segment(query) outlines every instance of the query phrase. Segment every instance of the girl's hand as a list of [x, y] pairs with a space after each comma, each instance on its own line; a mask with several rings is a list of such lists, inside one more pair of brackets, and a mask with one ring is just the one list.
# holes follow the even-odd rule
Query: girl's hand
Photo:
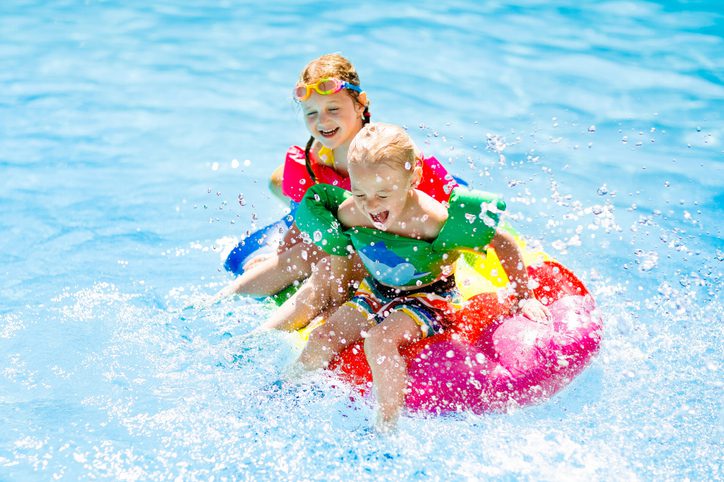
[[551, 314], [548, 308], [535, 298], [528, 298], [519, 301], [518, 307], [521, 314], [533, 321], [546, 324], [551, 322]]

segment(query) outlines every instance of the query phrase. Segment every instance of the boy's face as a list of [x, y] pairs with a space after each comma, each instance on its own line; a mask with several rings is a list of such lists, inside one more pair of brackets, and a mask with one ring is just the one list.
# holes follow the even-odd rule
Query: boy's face
[[349, 168], [351, 183], [351, 190], [356, 206], [375, 228], [383, 231], [388, 229], [395, 223], [405, 221], [404, 216], [405, 209], [414, 181], [413, 171], [408, 171], [390, 166], [384, 163], [363, 163], [351, 163]]
[[326, 147], [333, 150], [342, 146], [347, 147], [362, 126], [362, 114], [364, 107], [354, 100], [347, 91], [343, 90], [329, 95], [323, 95], [313, 92], [309, 98], [301, 102], [307, 128], [312, 135]]

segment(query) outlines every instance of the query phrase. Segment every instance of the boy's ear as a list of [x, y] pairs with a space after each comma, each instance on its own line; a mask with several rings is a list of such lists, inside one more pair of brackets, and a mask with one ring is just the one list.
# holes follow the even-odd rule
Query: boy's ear
[[418, 187], [422, 179], [422, 169], [421, 165], [417, 164], [414, 169], [412, 175], [411, 184], [413, 188], [417, 188]]

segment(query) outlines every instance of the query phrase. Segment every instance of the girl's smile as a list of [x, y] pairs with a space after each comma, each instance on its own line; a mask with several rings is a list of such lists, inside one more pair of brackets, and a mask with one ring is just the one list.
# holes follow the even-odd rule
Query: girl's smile
[[344, 90], [332, 94], [322, 96], [316, 92], [312, 92], [309, 98], [301, 102], [305, 118], [305, 122], [310, 133], [326, 147], [333, 150], [342, 147], [346, 148], [362, 126], [362, 114], [364, 107], [351, 96], [348, 91]]

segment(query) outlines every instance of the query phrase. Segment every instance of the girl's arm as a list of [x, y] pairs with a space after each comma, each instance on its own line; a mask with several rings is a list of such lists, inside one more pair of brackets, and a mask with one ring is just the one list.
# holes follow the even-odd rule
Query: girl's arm
[[272, 193], [278, 198], [284, 202], [288, 201], [287, 197], [283, 193], [282, 189], [283, 179], [284, 165], [280, 165], [275, 169], [271, 175], [269, 183], [269, 188]]
[[550, 312], [546, 306], [536, 299], [534, 293], [529, 287], [529, 279], [522, 255], [521, 251], [511, 235], [501, 230], [497, 230], [489, 244], [495, 251], [508, 277], [515, 296], [517, 300], [517, 305], [522, 314], [534, 321], [543, 322], [550, 321], [551, 317]]

